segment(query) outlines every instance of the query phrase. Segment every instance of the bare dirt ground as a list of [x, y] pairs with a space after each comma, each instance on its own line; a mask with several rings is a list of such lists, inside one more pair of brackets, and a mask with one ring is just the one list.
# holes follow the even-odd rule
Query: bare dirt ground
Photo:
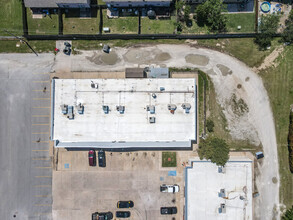
[[[260, 196], [255, 199], [255, 219], [279, 219], [279, 184], [278, 161], [276, 139], [274, 122], [268, 96], [261, 80], [254, 71], [238, 60], [222, 53], [211, 50], [191, 47], [187, 45], [165, 45], [147, 46], [138, 45], [128, 48], [112, 48], [110, 61], [106, 61], [102, 51], [80, 51], [81, 55], [71, 56], [67, 67], [59, 69], [57, 65], [53, 67], [53, 70], [63, 72], [65, 68], [75, 72], [90, 71], [124, 71], [126, 67], [143, 67], [151, 65], [165, 67], [190, 68], [198, 68], [208, 73], [214, 84], [217, 95], [217, 100], [223, 109], [228, 123], [228, 128], [233, 138], [243, 140], [248, 140], [252, 143], [257, 145], [261, 143], [264, 151], [265, 157], [262, 164], [260, 164], [260, 171], [256, 179], [257, 186]], [[117, 57], [116, 62], [113, 61], [113, 57]], [[63, 56], [58, 54], [56, 58], [58, 64], [58, 56]]]

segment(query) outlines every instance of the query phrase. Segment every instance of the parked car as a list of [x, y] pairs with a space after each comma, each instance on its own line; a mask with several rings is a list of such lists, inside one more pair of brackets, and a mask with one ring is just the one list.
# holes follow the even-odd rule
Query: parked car
[[71, 44], [68, 42], [64, 42], [64, 45], [67, 47], [71, 47]]
[[170, 215], [178, 213], [177, 212], [177, 207], [161, 207], [161, 213], [162, 215], [166, 215], [170, 214]]
[[101, 151], [98, 152], [98, 157], [99, 167], [106, 167], [106, 161], [105, 152], [101, 150]]
[[71, 54], [71, 48], [66, 46], [63, 51], [64, 54], [69, 55]]
[[89, 166], [96, 166], [96, 154], [94, 150], [90, 150], [88, 153], [89, 162]]
[[175, 184], [173, 185], [168, 185], [164, 184], [160, 186], [160, 190], [161, 192], [174, 193], [179, 192], [179, 186]]
[[104, 212], [98, 213], [100, 212], [96, 212], [92, 214], [92, 220], [109, 220], [113, 219], [113, 213], [111, 212]]
[[117, 204], [117, 208], [132, 208], [134, 205], [133, 201], [118, 201]]
[[105, 44], [103, 47], [103, 52], [108, 53], [110, 52], [110, 48], [109, 45]]
[[116, 217], [119, 218], [129, 218], [131, 215], [129, 211], [117, 211], [116, 213]]
[[256, 158], [259, 159], [264, 158], [264, 156], [263, 152], [256, 152]]

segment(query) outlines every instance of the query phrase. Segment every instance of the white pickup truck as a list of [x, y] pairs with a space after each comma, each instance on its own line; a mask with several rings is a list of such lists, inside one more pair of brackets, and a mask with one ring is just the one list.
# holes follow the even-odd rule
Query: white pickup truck
[[175, 184], [176, 185], [168, 185], [164, 184], [160, 186], [160, 190], [161, 192], [174, 193], [179, 192], [179, 186]]

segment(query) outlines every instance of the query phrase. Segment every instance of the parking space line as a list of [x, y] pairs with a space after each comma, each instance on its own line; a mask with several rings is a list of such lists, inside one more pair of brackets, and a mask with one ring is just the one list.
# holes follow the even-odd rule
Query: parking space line
[[50, 158], [32, 158], [32, 160], [50, 160]]
[[33, 83], [49, 83], [51, 81], [33, 81]]
[[50, 117], [50, 115], [32, 115], [32, 117]]
[[36, 195], [33, 197], [51, 197], [51, 195]]
[[50, 100], [50, 98], [33, 98], [33, 100]]
[[43, 90], [33, 90], [31, 91], [38, 92], [43, 92], [45, 91], [48, 92], [46, 91], [50, 92], [50, 90], [46, 90], [42, 89]]
[[31, 134], [49, 134], [49, 132], [34, 132]]
[[33, 187], [52, 187], [52, 185], [36, 185]]
[[44, 150], [34, 149], [36, 150], [31, 150], [34, 151], [50, 151], [48, 150]]
[[32, 73], [35, 74], [51, 74], [49, 73]]
[[42, 107], [31, 107], [34, 108], [52, 108], [49, 106], [50, 107], [45, 106], [47, 107], [40, 106]]
[[51, 141], [31, 141], [34, 143], [49, 143]]
[[46, 126], [44, 125], [49, 126], [49, 124], [31, 124], [34, 126], [40, 126], [38, 125], [42, 126]]
[[35, 204], [35, 206], [53, 206], [50, 204]]
[[51, 167], [36, 167], [34, 168], [41, 169], [51, 169], [53, 167], [49, 166]]
[[52, 178], [52, 176], [35, 176], [35, 178]]

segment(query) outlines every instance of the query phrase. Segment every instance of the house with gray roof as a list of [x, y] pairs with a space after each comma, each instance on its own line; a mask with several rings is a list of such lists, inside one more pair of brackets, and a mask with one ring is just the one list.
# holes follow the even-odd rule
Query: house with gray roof
[[90, 0], [24, 0], [25, 6], [29, 8], [35, 9], [36, 8], [50, 9], [51, 8], [90, 8]]
[[127, 8], [127, 7], [131, 8], [146, 7], [170, 7], [170, 2], [171, 4], [172, 0], [102, 0], [107, 4], [108, 8], [122, 7]]

